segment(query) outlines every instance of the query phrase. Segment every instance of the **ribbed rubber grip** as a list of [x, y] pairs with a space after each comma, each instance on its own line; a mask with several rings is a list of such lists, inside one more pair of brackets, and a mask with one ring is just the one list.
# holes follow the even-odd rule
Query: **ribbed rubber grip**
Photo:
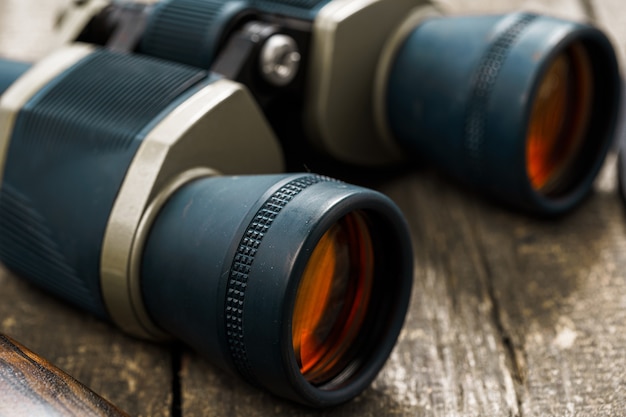
[[75, 269], [69, 264], [52, 236], [52, 232], [41, 214], [33, 208], [33, 203], [24, 195], [20, 193], [13, 187], [7, 185], [3, 187], [0, 203], [0, 258], [14, 269], [29, 277], [33, 277], [46, 282], [48, 289], [58, 294], [63, 294], [67, 298], [79, 300], [88, 305], [97, 305], [98, 301], [85, 283], [78, 275]]
[[145, 54], [207, 69], [211, 64], [218, 47], [224, 28], [233, 17], [245, 8], [246, 3], [242, 1], [202, 0], [165, 0], [155, 6], [146, 28], [140, 47], [140, 51]]
[[314, 19], [318, 11], [325, 5], [331, 1], [329, 0], [250, 0], [250, 3], [255, 9], [269, 13], [279, 14], [301, 19], [312, 20]]
[[0, 190], [0, 259], [11, 269], [49, 291], [101, 317], [106, 316], [100, 293], [99, 273], [101, 245], [111, 209], [120, 185], [146, 131], [191, 91], [193, 87], [207, 78], [207, 72], [197, 69], [146, 57], [118, 54], [106, 51], [97, 51], [76, 64], [47, 85], [28, 102], [17, 116], [9, 147], [3, 184]]
[[517, 39], [524, 31], [538, 16], [533, 14], [520, 13], [498, 37], [494, 39], [485, 52], [475, 72], [471, 96], [468, 102], [464, 127], [464, 146], [467, 153], [468, 167], [474, 176], [480, 179], [484, 174], [482, 170], [484, 154], [485, 130], [488, 119], [488, 104], [502, 67]]

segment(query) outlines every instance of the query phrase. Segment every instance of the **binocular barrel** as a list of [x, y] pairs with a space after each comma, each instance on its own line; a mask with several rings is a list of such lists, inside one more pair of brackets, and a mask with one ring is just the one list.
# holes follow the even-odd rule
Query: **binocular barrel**
[[280, 147], [253, 100], [242, 86], [198, 68], [135, 54], [125, 54], [79, 44], [61, 49], [23, 73], [0, 98], [0, 173], [0, 259], [8, 268], [45, 289], [135, 335], [156, 339], [179, 338], [219, 365], [280, 396], [319, 408], [350, 400], [370, 384], [391, 352], [407, 311], [412, 283], [412, 252], [408, 229], [400, 210], [383, 194], [313, 174], [272, 174], [284, 170]]
[[[614, 138], [620, 102], [621, 83], [615, 52], [605, 34], [589, 25], [534, 14], [518, 13], [495, 16], [445, 16], [427, 1], [403, 0], [334, 0], [330, 1], [264, 0], [234, 1], [166, 0], [146, 8], [146, 26], [134, 47], [134, 51], [216, 71], [245, 84], [254, 95], [287, 150], [298, 140], [343, 163], [369, 166], [382, 165], [403, 161], [429, 161], [451, 176], [490, 197], [517, 208], [540, 214], [559, 214], [576, 206], [588, 193]], [[97, 21], [111, 16], [113, 8], [102, 12]], [[298, 127], [291, 130], [285, 128], [295, 116]], [[266, 105], [269, 94], [275, 101]], [[291, 88], [298, 91], [294, 101]], [[274, 102], [285, 100], [282, 107]]]
[[[409, 297], [410, 253], [403, 226], [387, 201], [376, 197], [370, 192], [313, 175], [209, 178], [192, 183], [178, 191], [162, 209], [146, 242], [142, 266], [142, 289], [150, 315], [168, 332], [184, 340], [214, 360], [227, 364], [256, 385], [264, 386], [284, 397], [315, 405], [331, 405], [365, 388], [389, 355], [401, 326]], [[216, 279], [193, 279], [209, 275]]]
[[574, 206], [589, 190], [615, 135], [621, 90], [617, 62], [611, 45], [603, 33], [592, 27], [542, 16], [521, 13], [504, 16], [437, 18], [426, 21], [413, 31], [400, 48], [388, 75], [386, 116], [391, 130], [406, 149], [420, 154], [453, 175], [492, 193], [516, 206], [547, 213], [558, 213]]

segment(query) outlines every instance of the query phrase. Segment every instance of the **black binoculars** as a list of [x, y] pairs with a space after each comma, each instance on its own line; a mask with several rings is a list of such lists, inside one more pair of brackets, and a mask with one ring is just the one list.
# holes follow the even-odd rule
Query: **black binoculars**
[[123, 2], [95, 8], [75, 39], [124, 51], [130, 51], [206, 69], [247, 86], [281, 142], [290, 171], [309, 165], [324, 171], [325, 163], [315, 163], [314, 154], [348, 165], [370, 167], [427, 161], [487, 196], [523, 210], [541, 214], [558, 214], [573, 208], [586, 196], [613, 140], [620, 103], [621, 82], [614, 50], [604, 34], [592, 26], [528, 13], [516, 13], [499, 16], [446, 16], [427, 0], [168, 0], [150, 5]]
[[530, 212], [555, 215], [573, 208], [587, 195], [614, 137], [621, 89], [616, 55], [604, 33], [590, 26], [524, 12], [498, 16], [447, 17], [425, 0], [166, 0], [153, 4], [97, 1], [79, 1], [66, 15], [60, 31], [72, 42], [33, 65], [0, 60], [0, 258], [7, 267], [51, 292], [136, 335], [156, 339], [179, 338], [219, 365], [276, 394], [317, 408], [351, 400], [371, 383], [389, 355], [400, 332], [410, 299], [414, 256], [406, 223], [396, 205], [383, 194], [311, 173], [283, 173], [324, 158], [350, 166], [377, 167], [426, 159], [488, 196]]

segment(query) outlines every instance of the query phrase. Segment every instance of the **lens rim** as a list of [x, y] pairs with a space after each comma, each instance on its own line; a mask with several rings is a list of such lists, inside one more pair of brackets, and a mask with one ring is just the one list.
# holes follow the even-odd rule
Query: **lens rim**
[[[542, 216], [554, 216], [572, 209], [588, 194], [610, 145], [618, 110], [616, 94], [621, 82], [615, 52], [608, 38], [600, 30], [584, 24], [552, 17], [521, 12], [501, 15], [452, 16], [425, 20], [408, 35], [398, 52], [389, 74], [386, 98], [388, 123], [399, 144], [419, 160], [427, 160], [442, 171], [492, 200], [515, 210]], [[576, 40], [592, 46], [591, 59], [595, 73], [602, 72], [606, 99], [601, 108], [609, 115], [604, 119], [607, 129], [596, 131], [601, 148], [594, 163], [589, 163], [587, 175], [561, 195], [544, 196], [532, 189], [526, 170], [526, 140], [531, 111], [530, 100], [535, 96], [548, 62]]]
[[[526, 192], [543, 214], [556, 214], [572, 208], [586, 195], [602, 165], [606, 156], [614, 141], [621, 98], [621, 81], [617, 59], [612, 44], [605, 34], [597, 28], [568, 21], [570, 29], [561, 31], [561, 37], [546, 45], [549, 49], [541, 60], [532, 76], [532, 86], [528, 95], [523, 115], [524, 129], [517, 151], [521, 155], [520, 162], [523, 168]], [[588, 57], [591, 73], [590, 77], [592, 93], [589, 118], [577, 154], [569, 164], [568, 168], [573, 174], [565, 179], [563, 185], [544, 193], [541, 189], [536, 189], [528, 175], [526, 149], [530, 123], [532, 119], [533, 106], [542, 82], [555, 59], [562, 54], [568, 54], [568, 49], [579, 43]]]
[[[292, 319], [292, 343], [303, 375], [316, 386], [320, 386], [333, 379], [345, 368], [345, 363], [350, 362], [354, 343], [358, 341], [370, 309], [375, 270], [374, 259], [374, 243], [367, 214], [357, 210], [341, 218], [324, 233], [311, 254], [298, 288]], [[302, 333], [302, 327], [298, 323], [307, 322], [307, 316], [311, 314], [318, 315], [315, 323], [308, 322], [304, 327], [314, 332], [321, 327], [326, 329], [323, 340], [311, 340]], [[324, 266], [311, 264], [315, 256], [318, 262], [325, 262], [330, 250], [332, 258], [332, 271], [325, 270]], [[328, 302], [340, 296], [341, 302], [337, 309], [330, 307], [330, 318]], [[311, 291], [315, 293], [315, 288], [326, 288], [326, 293], [320, 297], [311, 297]], [[307, 358], [307, 354], [297, 354], [296, 344], [303, 351], [312, 353], [313, 358]], [[323, 309], [313, 311], [321, 304]], [[344, 256], [336, 251], [341, 250]], [[336, 292], [337, 285], [341, 289]], [[302, 287], [306, 281], [306, 288]]]
[[[301, 391], [323, 405], [337, 404], [353, 397], [355, 392], [360, 392], [368, 386], [384, 364], [394, 346], [398, 335], [404, 322], [404, 318], [398, 320], [408, 306], [410, 295], [410, 282], [397, 282], [398, 287], [384, 296], [391, 298], [398, 294], [396, 307], [390, 307], [386, 314], [396, 318], [390, 327], [381, 326], [380, 321], [376, 330], [368, 326], [376, 304], [381, 302], [383, 298], [379, 291], [381, 282], [386, 277], [380, 276], [381, 270], [388, 266], [375, 262], [372, 286], [372, 294], [364, 322], [360, 327], [369, 329], [368, 335], [360, 334], [355, 338], [355, 345], [366, 342], [375, 342], [375, 348], [366, 343], [369, 352], [359, 354], [350, 360], [350, 364], [346, 368], [357, 366], [351, 375], [341, 373], [330, 380], [319, 385], [309, 382], [300, 371], [293, 348], [286, 349], [284, 360], [288, 363], [291, 376]], [[382, 244], [383, 240], [388, 243], [393, 239], [383, 239], [385, 233], [400, 235], [398, 226], [406, 227], [382, 220], [383, 212], [389, 210], [386, 206], [373, 201], [369, 202], [352, 200], [350, 205], [358, 204], [358, 210], [367, 216], [374, 252], [379, 253], [390, 248]], [[289, 304], [285, 306], [286, 322], [285, 331], [282, 336], [291, 345], [292, 335], [291, 331], [293, 311], [302, 273], [308, 262], [308, 256], [299, 255], [298, 267], [294, 268], [294, 276], [299, 277], [293, 280], [289, 289]], [[310, 248], [314, 248], [323, 234], [339, 220], [356, 209], [347, 205], [330, 212], [318, 225], [317, 232], [313, 234], [303, 248], [302, 254], [310, 253]], [[412, 277], [412, 269], [406, 261], [412, 258], [411, 244], [400, 238], [393, 245], [405, 260], [405, 264], [397, 267], [399, 276], [408, 270]], [[389, 229], [394, 228], [394, 232], [383, 230], [387, 228], [380, 223], [388, 223]], [[378, 334], [386, 327], [387, 331], [383, 336]]]
[[[592, 67], [587, 49], [580, 43], [576, 42], [570, 45], [549, 64], [547, 71], [540, 83], [539, 94], [558, 65], [563, 65], [568, 74], [561, 80], [560, 93], [563, 107], [560, 114], [561, 120], [558, 124], [558, 131], [552, 132], [549, 137], [542, 133], [536, 134], [540, 139], [532, 135], [533, 131], [537, 124], [544, 125], [546, 121], [540, 110], [551, 110], [545, 108], [548, 99], [554, 101], [554, 96], [546, 98], [540, 97], [533, 97], [531, 114], [526, 141], [526, 152], [527, 174], [534, 189], [546, 195], [559, 192], [562, 187], [562, 177], [567, 174], [573, 163], [579, 158], [583, 142], [588, 130], [594, 96]], [[546, 141], [550, 142], [543, 150], [547, 154], [557, 151], [560, 146], [566, 146], [570, 148], [555, 159], [542, 154], [539, 158], [533, 158], [533, 150], [544, 145]]]
[[[396, 205], [383, 195], [374, 191], [334, 181], [328, 181], [309, 186], [292, 199], [275, 218], [257, 251], [251, 269], [246, 292], [243, 329], [245, 346], [255, 347], [247, 351], [247, 359], [254, 384], [261, 386], [277, 395], [314, 407], [327, 407], [345, 402], [355, 397], [369, 386], [388, 358], [400, 333], [408, 308], [413, 276], [413, 252], [407, 224]], [[385, 241], [375, 238], [383, 248], [395, 246], [395, 251], [389, 250], [389, 266], [395, 271], [374, 279], [391, 288], [387, 293], [394, 302], [389, 304], [389, 326], [385, 323], [367, 360], [351, 378], [341, 384], [313, 385], [302, 375], [293, 350], [292, 335], [292, 317], [300, 281], [310, 255], [324, 233], [341, 218], [356, 209], [369, 213]]]

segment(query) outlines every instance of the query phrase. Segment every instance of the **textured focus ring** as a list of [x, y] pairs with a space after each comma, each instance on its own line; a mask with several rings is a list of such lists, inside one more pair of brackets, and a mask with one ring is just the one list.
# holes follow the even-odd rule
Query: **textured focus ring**
[[225, 308], [225, 321], [227, 341], [232, 360], [239, 372], [251, 382], [255, 383], [255, 378], [248, 360], [243, 330], [245, 297], [249, 274], [257, 252], [261, 242], [277, 216], [288, 203], [292, 201], [294, 197], [310, 186], [319, 183], [333, 180], [326, 177], [315, 175], [310, 175], [295, 179], [283, 186], [270, 197], [257, 212], [245, 231], [240, 241], [230, 269], [227, 290]]
[[304, 19], [314, 19], [316, 13], [314, 13], [330, 1], [328, 0], [251, 0], [250, 2], [253, 7], [264, 12], [269, 13], [283, 14], [292, 17]]
[[467, 110], [464, 128], [465, 141], [464, 145], [468, 159], [468, 166], [476, 175], [480, 176], [481, 163], [487, 117], [486, 112], [493, 89], [497, 82], [500, 71], [513, 45], [521, 34], [537, 16], [532, 14], [520, 14], [516, 20], [505, 30], [501, 34], [490, 46], [481, 60], [473, 79], [473, 87]]
[[170, 0], [159, 3], [156, 7], [148, 23], [141, 45], [141, 52], [153, 56], [203, 68], [208, 68], [217, 50], [222, 33], [223, 26], [230, 20], [232, 16], [244, 8], [245, 2], [227, 2], [220, 0]]

